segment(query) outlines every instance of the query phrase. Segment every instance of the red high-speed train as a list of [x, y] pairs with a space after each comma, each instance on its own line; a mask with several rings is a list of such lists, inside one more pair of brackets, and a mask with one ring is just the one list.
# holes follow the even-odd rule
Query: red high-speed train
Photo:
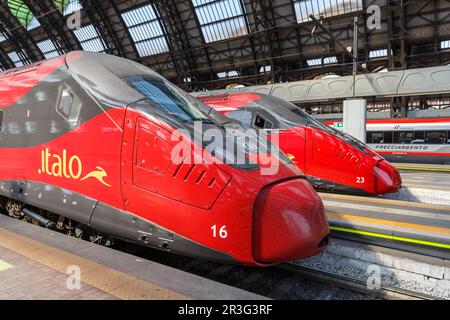
[[[75, 52], [63, 56], [0, 74], [0, 191], [3, 207], [9, 215], [53, 227], [79, 237], [98, 242], [111, 236], [144, 245], [178, 253], [212, 260], [262, 266], [315, 255], [326, 248], [330, 236], [322, 202], [300, 171], [281, 155], [280, 169], [273, 175], [261, 175], [257, 162], [227, 164], [215, 161], [189, 162], [184, 157], [180, 163], [173, 162], [172, 151], [177, 142], [173, 138], [174, 131], [193, 132], [196, 125], [221, 131], [233, 126], [234, 131], [244, 130], [173, 85], [151, 70], [135, 62], [103, 54]], [[204, 160], [214, 158], [199, 142], [185, 134], [191, 148], [189, 152]], [[236, 149], [248, 154], [243, 145], [237, 144]]]
[[401, 187], [402, 181], [398, 170], [367, 146], [355, 139], [319, 122], [291, 103], [275, 97], [257, 93], [236, 93], [212, 95], [203, 94], [198, 99], [230, 118], [240, 123], [247, 128], [254, 128], [265, 131], [273, 142], [277, 144], [308, 177], [314, 188], [353, 193], [378, 194], [397, 193]]

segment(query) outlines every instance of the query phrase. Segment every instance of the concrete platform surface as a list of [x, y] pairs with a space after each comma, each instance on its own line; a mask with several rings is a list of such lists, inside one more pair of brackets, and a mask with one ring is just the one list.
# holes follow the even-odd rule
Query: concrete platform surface
[[0, 215], [0, 299], [86, 299], [165, 300], [169, 299], [182, 300], [188, 299], [205, 300], [209, 299], [240, 300], [252, 300], [265, 299], [263, 297], [150, 261], [141, 259], [131, 255], [74, 238], [20, 221]]
[[446, 259], [450, 259], [450, 207], [423, 203], [401, 201], [355, 196], [331, 194], [321, 194], [329, 220], [331, 229], [334, 235], [342, 237], [355, 239], [360, 241], [391, 246], [395, 248]]

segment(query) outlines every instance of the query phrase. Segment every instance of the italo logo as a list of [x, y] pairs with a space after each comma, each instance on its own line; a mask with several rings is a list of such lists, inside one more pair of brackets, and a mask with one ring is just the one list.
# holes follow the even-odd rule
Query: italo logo
[[80, 157], [75, 155], [68, 157], [66, 148], [62, 150], [62, 155], [50, 153], [48, 148], [41, 151], [41, 167], [38, 171], [39, 174], [46, 174], [50, 176], [83, 181], [92, 178], [96, 179], [105, 186], [112, 187], [104, 180], [108, 175], [102, 167], [97, 166], [95, 170], [83, 175], [83, 165]]

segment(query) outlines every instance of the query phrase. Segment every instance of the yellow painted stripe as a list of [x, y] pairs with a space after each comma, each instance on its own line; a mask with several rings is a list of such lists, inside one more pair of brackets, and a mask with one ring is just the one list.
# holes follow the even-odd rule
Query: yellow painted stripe
[[372, 198], [355, 196], [326, 193], [319, 193], [320, 197], [325, 200], [329, 199], [336, 200], [353, 202], [364, 203], [383, 204], [401, 207], [427, 209], [443, 211], [450, 211], [450, 207], [446, 206], [430, 204], [413, 202], [402, 201], [394, 200], [381, 199], [377, 198]]
[[432, 232], [450, 235], [450, 229], [425, 225], [421, 225], [417, 224], [402, 222], [388, 220], [373, 218], [357, 216], [353, 215], [343, 214], [328, 212], [327, 214], [329, 218], [339, 219], [340, 220], [352, 222], [363, 222], [373, 224], [403, 228], [423, 231], [428, 232]]
[[330, 229], [334, 231], [338, 231], [342, 232], [355, 234], [367, 236], [372, 237], [387, 239], [397, 241], [411, 243], [418, 244], [435, 247], [447, 249], [450, 249], [450, 245], [448, 244], [443, 244], [435, 242], [421, 240], [401, 237], [388, 235], [358, 230], [348, 228], [344, 228], [331, 226]]
[[86, 284], [110, 294], [118, 298], [126, 300], [184, 300], [190, 298], [181, 294], [152, 283], [137, 278], [130, 275], [108, 267], [65, 251], [0, 228], [0, 246], [17, 253], [25, 257], [41, 264], [49, 268], [67, 275], [68, 266], [78, 266], [81, 270], [81, 281]]
[[437, 172], [450, 172], [450, 169], [446, 168], [434, 168], [416, 167], [398, 166], [395, 167], [399, 170], [412, 171], [418, 171]]
[[4, 261], [0, 260], [0, 272], [5, 271], [9, 269], [13, 268], [13, 266], [9, 264]]

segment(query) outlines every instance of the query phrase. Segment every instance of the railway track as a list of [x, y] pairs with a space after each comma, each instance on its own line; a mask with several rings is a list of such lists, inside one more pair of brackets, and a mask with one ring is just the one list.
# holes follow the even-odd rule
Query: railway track
[[268, 268], [253, 268], [241, 266], [227, 265], [193, 259], [186, 257], [174, 257], [157, 251], [151, 252], [146, 251], [140, 253], [132, 252], [145, 258], [150, 258], [164, 264], [213, 280], [274, 299], [299, 300], [303, 299], [308, 300], [443, 300], [442, 298], [407, 290], [402, 288], [383, 285], [378, 289], [370, 290], [365, 280], [355, 278], [292, 263], [286, 263]]
[[444, 300], [440, 298], [400, 288], [382, 285], [377, 289], [369, 289], [366, 282], [362, 280], [341, 275], [313, 268], [301, 266], [293, 263], [286, 263], [277, 267], [284, 270], [295, 272], [303, 277], [308, 277], [324, 283], [333, 283], [351, 290], [355, 290], [358, 292], [369, 295], [375, 295], [381, 299], [390, 300]]

